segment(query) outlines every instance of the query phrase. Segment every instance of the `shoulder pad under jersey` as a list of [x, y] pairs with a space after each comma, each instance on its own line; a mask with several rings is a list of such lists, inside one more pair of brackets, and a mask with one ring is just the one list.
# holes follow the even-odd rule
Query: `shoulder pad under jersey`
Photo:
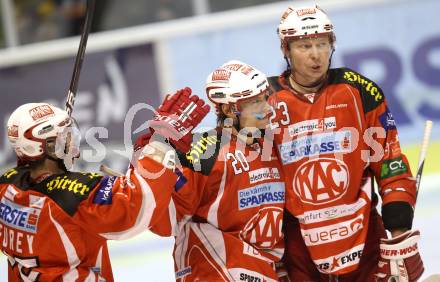
[[337, 68], [335, 69], [330, 69], [328, 83], [331, 84], [339, 84], [344, 83], [349, 84], [354, 87], [358, 89], [365, 113], [369, 112], [373, 110], [381, 104], [384, 100], [384, 95], [381, 89], [376, 83], [355, 71], [348, 68]]
[[102, 179], [101, 175], [94, 173], [67, 172], [62, 174], [57, 174], [49, 177], [43, 181], [37, 184], [30, 182], [29, 172], [29, 168], [25, 167], [18, 167], [10, 170], [3, 174], [0, 178], [0, 184], [11, 184], [23, 191], [32, 190], [43, 194], [52, 200], [69, 215], [73, 215], [76, 211], [79, 204], [88, 197], [89, 193], [93, 190]]
[[193, 142], [191, 145], [191, 149], [188, 153], [184, 154], [178, 153], [180, 162], [183, 167], [189, 168], [204, 175], [209, 175], [217, 159], [219, 153], [221, 142], [221, 132], [216, 132], [218, 131], [214, 129], [209, 131], [201, 133], [194, 133], [193, 138]]
[[35, 186], [35, 190], [36, 190], [46, 195], [58, 204], [64, 211], [70, 215], [73, 215], [76, 211], [77, 207], [83, 200], [87, 199], [89, 194], [97, 185], [102, 180], [102, 175], [93, 173], [67, 172], [65, 173], [51, 176]]
[[26, 188], [29, 177], [29, 169], [25, 167], [17, 167], [9, 170], [4, 173], [0, 178], [0, 184], [12, 184], [18, 187], [22, 187]]

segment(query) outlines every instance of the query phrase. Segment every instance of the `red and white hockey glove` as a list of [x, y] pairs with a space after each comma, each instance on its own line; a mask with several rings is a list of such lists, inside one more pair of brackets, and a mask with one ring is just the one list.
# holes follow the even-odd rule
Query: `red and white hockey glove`
[[175, 94], [167, 96], [162, 104], [157, 108], [154, 118], [148, 123], [154, 134], [158, 134], [164, 137], [177, 148], [180, 152], [185, 153], [191, 149], [192, 137], [192, 131], [202, 120], [209, 113], [210, 107], [201, 99], [195, 95], [191, 95], [192, 90], [187, 87], [176, 92]]
[[380, 256], [378, 266], [377, 280], [386, 282], [390, 281], [407, 282], [417, 281], [420, 278], [424, 271], [424, 267], [418, 249], [418, 242], [420, 238], [420, 233], [417, 229], [413, 231], [409, 230], [404, 233], [396, 237], [389, 239], [381, 239], [380, 250]]

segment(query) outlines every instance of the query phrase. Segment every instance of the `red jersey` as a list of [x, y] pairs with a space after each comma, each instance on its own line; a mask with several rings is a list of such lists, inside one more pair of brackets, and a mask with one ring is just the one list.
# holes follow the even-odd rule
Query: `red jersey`
[[[357, 268], [365, 244], [370, 212], [374, 205], [374, 192], [368, 176], [373, 175], [379, 185], [379, 191], [384, 205], [383, 216], [386, 227], [410, 227], [412, 219], [411, 207], [415, 202], [415, 182], [412, 176], [407, 159], [401, 152], [395, 122], [380, 88], [373, 82], [352, 70], [344, 68], [329, 70], [327, 82], [316, 95], [304, 96], [295, 92], [289, 85], [285, 74], [270, 80], [276, 91], [276, 114], [271, 127], [276, 131], [275, 141], [286, 178], [286, 209], [299, 220], [303, 239], [312, 259], [319, 271], [334, 274], [344, 274]], [[394, 215], [399, 208], [410, 215], [400, 223]]]
[[[149, 226], [157, 223], [158, 218], [163, 216], [170, 199], [176, 177], [171, 171], [165, 171], [166, 180], [157, 185], [154, 180], [144, 179], [135, 169], [129, 169], [126, 177], [103, 176], [93, 173], [83, 173], [69, 172], [50, 176], [41, 182], [33, 183], [30, 179], [30, 173], [28, 167], [19, 167], [7, 171], [0, 179], [0, 246], [3, 253], [7, 256], [9, 281], [113, 281], [111, 266], [106, 241], [110, 239], [124, 239], [129, 238], [145, 230]], [[150, 171], [162, 169], [161, 165], [149, 159], [145, 158], [138, 163], [144, 167], [148, 167]]]
[[178, 192], [173, 193], [167, 225], [162, 224], [152, 229], [156, 233], [166, 236], [175, 235], [176, 239], [173, 255], [177, 280], [186, 281], [200, 280], [209, 281], [272, 281], [278, 279], [273, 264], [280, 259], [284, 251], [283, 235], [281, 231], [284, 205], [284, 182], [276, 153], [273, 149], [266, 160], [262, 159], [260, 143], [245, 145], [234, 138], [229, 141], [226, 134], [219, 135], [215, 132], [210, 135], [206, 134], [193, 144], [192, 149], [187, 155], [181, 157], [182, 172], [186, 182]]

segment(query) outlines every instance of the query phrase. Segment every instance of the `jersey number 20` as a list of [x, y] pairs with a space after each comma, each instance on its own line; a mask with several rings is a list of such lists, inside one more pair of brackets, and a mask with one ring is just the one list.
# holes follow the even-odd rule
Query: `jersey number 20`
[[249, 169], [249, 164], [246, 159], [242, 151], [237, 150], [236, 152], [235, 150], [235, 154], [231, 153], [227, 153], [226, 157], [228, 160], [232, 159], [232, 165], [235, 174], [239, 174], [243, 172], [243, 170], [246, 171], [250, 170]]

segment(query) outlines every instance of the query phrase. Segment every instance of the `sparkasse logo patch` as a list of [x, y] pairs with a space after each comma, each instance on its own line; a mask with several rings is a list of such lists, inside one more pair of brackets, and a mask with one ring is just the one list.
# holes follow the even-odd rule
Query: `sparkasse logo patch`
[[345, 131], [329, 132], [304, 136], [277, 146], [281, 157], [281, 159], [283, 164], [287, 164], [295, 162], [303, 158], [317, 156], [324, 154], [347, 153], [352, 151], [352, 133], [348, 130], [343, 130]]
[[280, 182], [272, 182], [258, 185], [250, 188], [244, 189], [238, 191], [238, 204], [239, 210], [241, 210], [263, 205], [267, 204], [284, 203], [285, 199], [285, 190], [284, 183]]

